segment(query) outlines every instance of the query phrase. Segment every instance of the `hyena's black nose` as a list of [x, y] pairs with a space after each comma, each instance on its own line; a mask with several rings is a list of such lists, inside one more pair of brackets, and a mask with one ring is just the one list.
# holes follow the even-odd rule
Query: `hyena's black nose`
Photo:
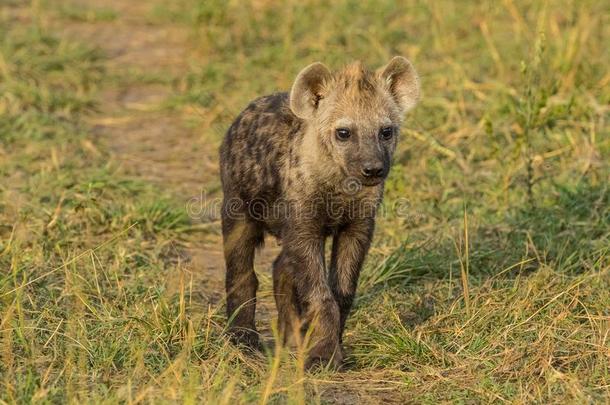
[[382, 164], [365, 164], [362, 169], [362, 175], [367, 178], [382, 177], [384, 173], [384, 169]]

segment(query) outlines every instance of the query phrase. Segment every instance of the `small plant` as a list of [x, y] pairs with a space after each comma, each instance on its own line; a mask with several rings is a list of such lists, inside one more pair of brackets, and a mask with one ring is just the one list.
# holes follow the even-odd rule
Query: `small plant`
[[515, 150], [525, 166], [525, 186], [528, 205], [532, 208], [536, 206], [536, 199], [534, 195], [534, 185], [547, 176], [536, 176], [535, 167], [541, 158], [542, 149], [547, 147], [549, 131], [553, 128], [556, 120], [569, 114], [573, 99], [563, 103], [551, 103], [550, 99], [558, 94], [559, 88], [559, 78], [555, 76], [553, 66], [549, 60], [546, 35], [543, 29], [539, 27], [529, 63], [522, 59], [520, 66], [520, 72], [524, 84], [522, 92], [515, 101], [516, 124], [514, 128], [516, 139]]

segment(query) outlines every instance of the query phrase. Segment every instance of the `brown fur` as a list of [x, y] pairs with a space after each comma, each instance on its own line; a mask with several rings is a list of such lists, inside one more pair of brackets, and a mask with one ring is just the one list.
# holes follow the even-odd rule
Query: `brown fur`
[[[383, 196], [383, 186], [397, 142], [398, 130], [404, 113], [416, 104], [419, 94], [417, 74], [405, 58], [396, 57], [384, 68], [372, 73], [357, 62], [333, 74], [320, 62], [309, 66], [297, 76], [290, 94], [278, 93], [255, 100], [239, 115], [228, 131], [221, 147], [221, 176], [224, 193], [222, 223], [226, 264], [227, 312], [234, 341], [252, 346], [259, 345], [254, 321], [257, 283], [253, 267], [255, 248], [260, 246], [266, 233], [281, 239], [283, 248], [273, 267], [274, 293], [278, 310], [280, 331], [285, 340], [312, 327], [313, 345], [308, 357], [308, 366], [320, 361], [341, 365], [341, 337], [353, 300], [359, 274], [373, 235], [376, 208]], [[334, 238], [329, 269], [324, 260], [324, 244], [327, 237]], [[339, 127], [349, 130], [350, 137], [344, 141], [338, 134]], [[391, 133], [391, 138], [382, 138], [382, 130]]]

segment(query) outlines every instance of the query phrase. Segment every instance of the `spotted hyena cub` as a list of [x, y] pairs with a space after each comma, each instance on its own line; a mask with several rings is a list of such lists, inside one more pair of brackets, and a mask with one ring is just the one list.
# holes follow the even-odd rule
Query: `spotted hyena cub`
[[[321, 63], [311, 64], [299, 73], [289, 93], [277, 93], [256, 99], [238, 116], [229, 129], [220, 150], [221, 176], [224, 195], [222, 211], [222, 227], [226, 265], [227, 310], [231, 337], [237, 343], [257, 347], [259, 342], [255, 324], [256, 294], [258, 283], [253, 264], [255, 249], [262, 245], [265, 234], [273, 235], [281, 241], [282, 250], [273, 265], [274, 294], [279, 315], [278, 324], [285, 343], [310, 331], [310, 348], [307, 366], [321, 362], [339, 366], [342, 361], [342, 334], [354, 297], [358, 279], [374, 230], [376, 209], [382, 198], [385, 178], [388, 174], [399, 135], [399, 128], [405, 112], [414, 107], [419, 97], [418, 75], [410, 62], [403, 57], [394, 57], [387, 65], [373, 72], [356, 63], [334, 72]], [[329, 264], [325, 259], [325, 240], [332, 236], [332, 250]]]

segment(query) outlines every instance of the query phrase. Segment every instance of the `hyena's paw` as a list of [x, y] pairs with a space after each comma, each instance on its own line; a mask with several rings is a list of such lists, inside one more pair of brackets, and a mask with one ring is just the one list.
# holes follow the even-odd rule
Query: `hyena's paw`
[[255, 330], [237, 327], [233, 327], [228, 330], [228, 333], [231, 343], [238, 347], [246, 349], [252, 351], [262, 351], [262, 345], [261, 345], [258, 332]]
[[309, 353], [305, 365], [305, 369], [311, 371], [317, 368], [329, 368], [335, 370], [341, 370], [343, 365], [343, 351], [339, 344], [334, 343], [328, 344], [330, 343], [322, 344], [322, 343], [313, 347]]

